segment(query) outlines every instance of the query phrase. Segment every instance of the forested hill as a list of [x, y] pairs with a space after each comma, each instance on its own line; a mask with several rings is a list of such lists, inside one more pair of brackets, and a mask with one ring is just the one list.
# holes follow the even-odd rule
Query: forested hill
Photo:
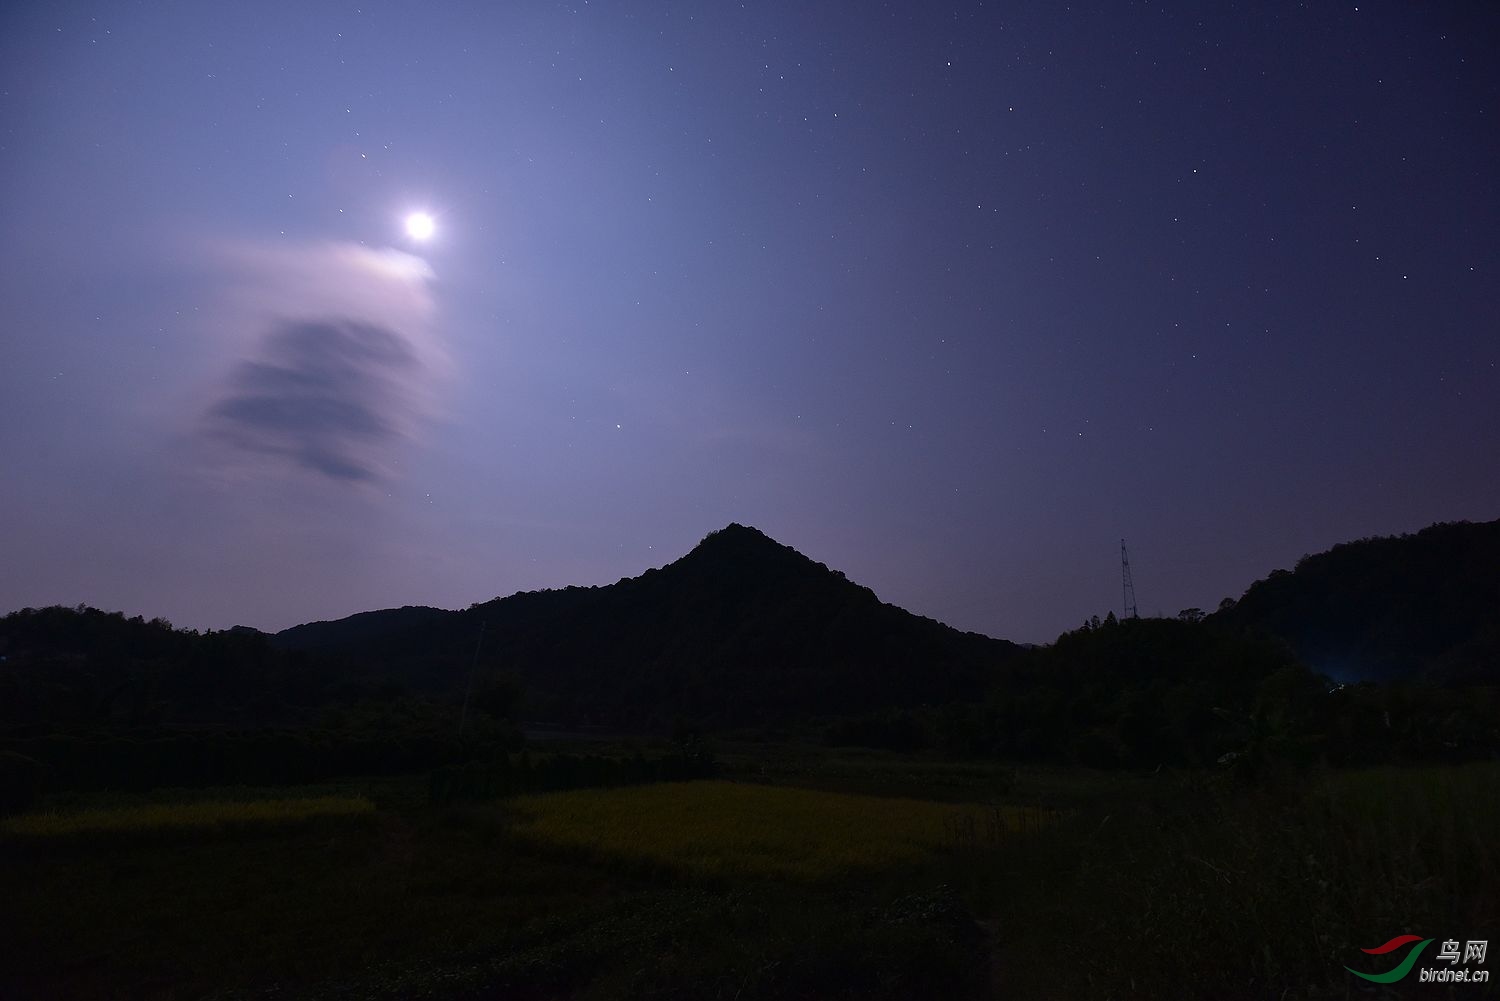
[[[1063, 676], [1117, 695], [1167, 677], [1175, 658], [1222, 665], [1226, 651], [1164, 652], [1154, 640], [1175, 644], [1187, 633], [1152, 627], [1110, 632], [1028, 653], [1010, 643], [960, 631], [881, 602], [871, 591], [752, 528], [733, 525], [710, 535], [677, 562], [606, 586], [519, 593], [455, 611], [409, 606], [298, 626], [271, 637], [248, 629], [198, 633], [88, 608], [27, 609], [0, 618], [0, 725], [82, 725], [166, 723], [264, 725], [312, 718], [329, 705], [398, 697], [403, 691], [457, 703], [469, 685], [497, 717], [511, 714], [518, 688], [526, 718], [661, 728], [683, 718], [709, 726], [786, 721], [982, 700], [999, 689], [1013, 697], [1059, 685]], [[1259, 652], [1252, 633], [1280, 639], [1306, 666], [1342, 681], [1415, 678], [1451, 685], [1500, 681], [1500, 522], [1438, 524], [1413, 535], [1348, 542], [1253, 584], [1239, 601], [1208, 618], [1213, 642]]]
[[1500, 680], [1500, 520], [1481, 523], [1459, 522], [1434, 525], [1415, 534], [1349, 542], [1301, 560], [1293, 571], [1278, 571], [1251, 586], [1238, 602], [1211, 617], [1223, 625], [1266, 632], [1285, 640], [1307, 666], [1341, 681], [1417, 678], [1453, 683]]
[[273, 648], [264, 634], [244, 628], [204, 633], [175, 629], [163, 619], [149, 620], [82, 606], [19, 610], [0, 618], [0, 729], [7, 725], [43, 726], [55, 729], [192, 723], [258, 726], [306, 716], [309, 709], [335, 700], [357, 698], [371, 690], [353, 671], [325, 659]]
[[360, 647], [373, 647], [385, 638], [402, 631], [453, 615], [451, 611], [425, 606], [404, 606], [400, 608], [357, 613], [337, 620], [312, 622], [288, 628], [274, 635], [274, 644], [283, 649], [313, 652]]
[[957, 630], [882, 602], [867, 588], [748, 527], [733, 524], [706, 537], [693, 551], [672, 564], [611, 585], [520, 593], [454, 612], [404, 608], [289, 629], [273, 639], [280, 646], [334, 652], [374, 665], [410, 683], [449, 687], [466, 675], [477, 650], [481, 677], [504, 671], [520, 679], [528, 715], [658, 726], [680, 716], [711, 723], [751, 722], [975, 698], [1019, 648], [1008, 642]]

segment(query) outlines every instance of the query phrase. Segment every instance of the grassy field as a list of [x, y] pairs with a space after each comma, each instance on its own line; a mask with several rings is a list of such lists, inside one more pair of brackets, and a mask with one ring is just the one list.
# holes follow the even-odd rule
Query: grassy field
[[590, 790], [523, 797], [507, 805], [515, 816], [514, 835], [536, 844], [581, 849], [608, 858], [719, 879], [769, 878], [819, 880], [904, 866], [941, 852], [970, 847], [978, 840], [998, 841], [1010, 833], [1056, 823], [1056, 816], [1014, 807], [990, 807], [721, 782], [671, 783], [634, 789]]
[[1313, 773], [1272, 789], [1230, 793], [1199, 776], [1180, 776], [1147, 800], [1108, 802], [1080, 812], [1056, 837], [1012, 844], [1006, 853], [993, 855], [986, 893], [1013, 934], [1005, 940], [1011, 981], [1023, 996], [1050, 997], [1103, 994], [1119, 997], [1317, 998], [1379, 996], [1344, 970], [1371, 961], [1359, 951], [1409, 931], [1458, 939], [1485, 938], [1500, 925], [1500, 764]]
[[[54, 830], [87, 826], [86, 836], [24, 836], [12, 825], [0, 830], [0, 998], [682, 998], [1328, 998], [1365, 997], [1344, 968], [1369, 958], [1358, 951], [1407, 931], [1448, 938], [1485, 938], [1500, 925], [1500, 765], [1310, 773], [1268, 789], [1235, 792], [1207, 775], [1116, 775], [828, 753], [778, 747], [766, 757], [765, 784], [705, 782], [551, 794], [441, 811], [421, 806], [420, 779], [300, 790], [233, 790], [60, 801]], [[247, 808], [302, 820], [163, 829], [148, 817], [236, 816]], [[352, 816], [318, 817], [318, 802], [359, 803]], [[930, 798], [913, 797], [929, 775], [942, 776]], [[749, 749], [730, 774], [759, 769]], [[841, 773], [851, 791], [829, 790]]]
[[256, 800], [210, 800], [29, 814], [0, 820], [0, 834], [21, 838], [52, 839], [123, 835], [140, 836], [188, 831], [201, 832], [244, 827], [285, 827], [317, 819], [371, 817], [375, 806], [365, 797], [337, 796]]

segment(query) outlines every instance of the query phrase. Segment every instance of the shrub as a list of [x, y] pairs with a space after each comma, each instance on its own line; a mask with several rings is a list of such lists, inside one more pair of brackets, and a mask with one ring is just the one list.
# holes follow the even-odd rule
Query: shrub
[[45, 769], [41, 763], [29, 757], [6, 751], [0, 751], [0, 816], [23, 811], [33, 806], [40, 798], [44, 785]]

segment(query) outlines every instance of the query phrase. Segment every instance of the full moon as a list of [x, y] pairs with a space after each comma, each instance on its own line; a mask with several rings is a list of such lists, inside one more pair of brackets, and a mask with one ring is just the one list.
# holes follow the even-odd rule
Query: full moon
[[424, 241], [431, 238], [435, 231], [435, 222], [431, 215], [423, 212], [416, 212], [407, 216], [405, 220], [405, 228], [408, 235], [415, 240]]

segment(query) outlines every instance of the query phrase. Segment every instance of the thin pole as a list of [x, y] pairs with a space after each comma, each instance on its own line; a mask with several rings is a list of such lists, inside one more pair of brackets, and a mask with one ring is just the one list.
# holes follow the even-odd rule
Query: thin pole
[[477, 672], [477, 665], [481, 647], [488, 621], [482, 623], [480, 633], [477, 641], [462, 707], [459, 734], [460, 742], [463, 737], [466, 725], [466, 721]]

